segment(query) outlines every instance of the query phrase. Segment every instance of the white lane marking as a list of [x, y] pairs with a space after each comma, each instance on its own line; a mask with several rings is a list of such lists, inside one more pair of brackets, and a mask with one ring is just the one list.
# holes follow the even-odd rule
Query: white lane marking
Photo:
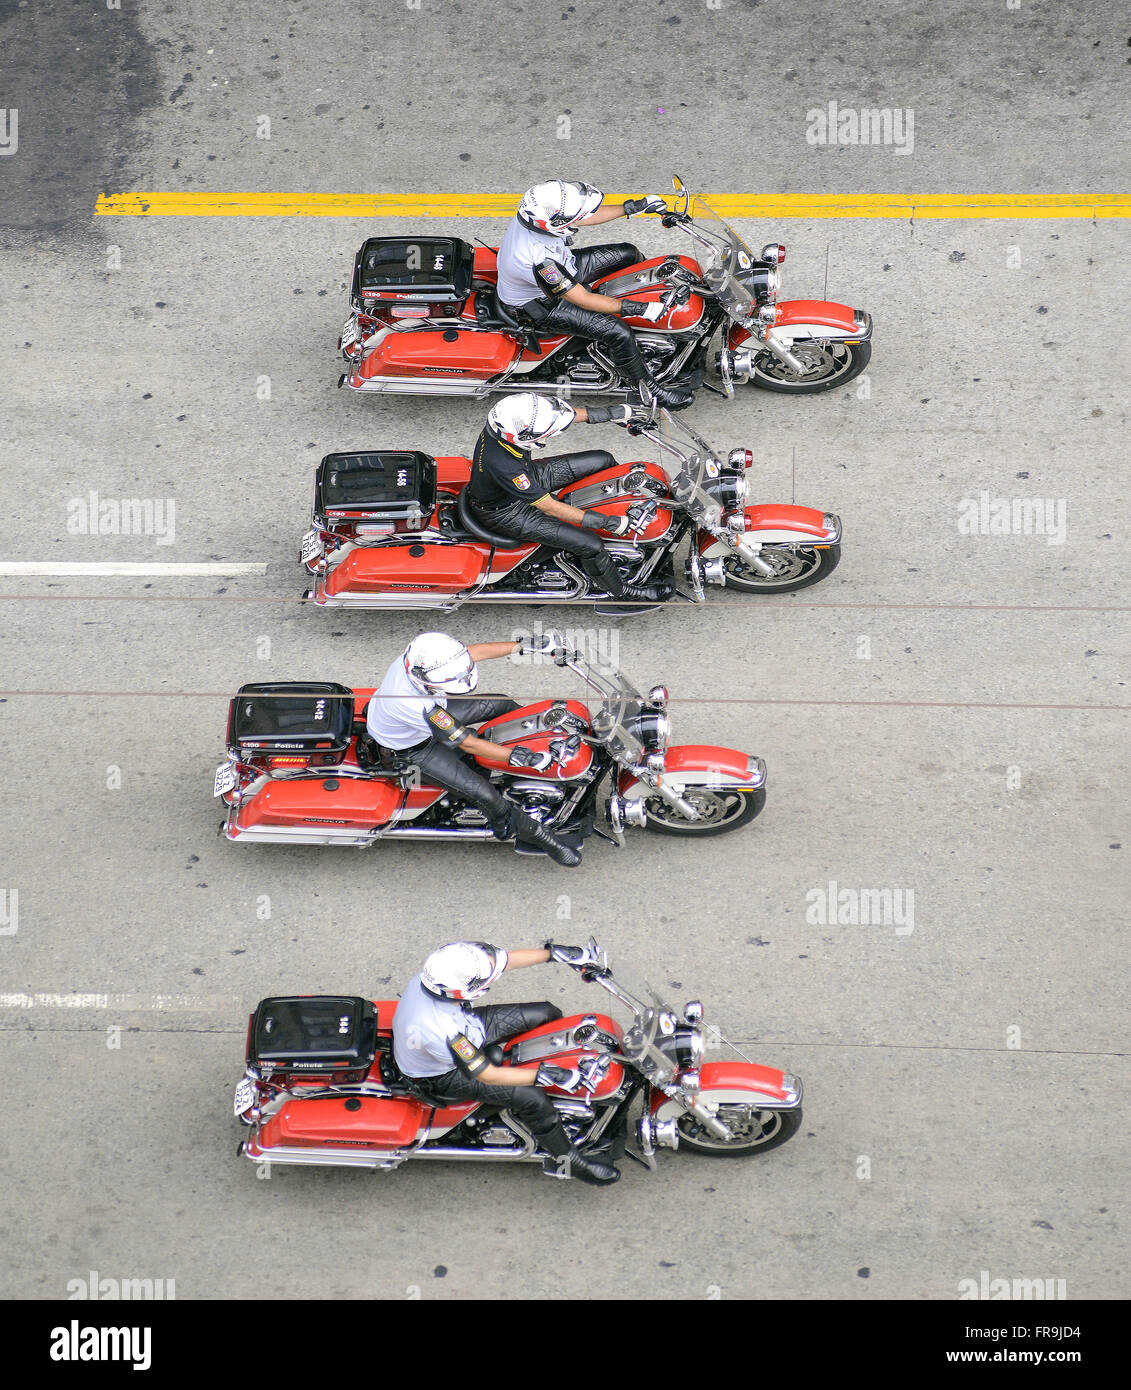
[[193, 576], [212, 575], [233, 576], [266, 574], [267, 562], [230, 563], [224, 562], [148, 563], [144, 562], [60, 562], [0, 561], [0, 576]]
[[0, 994], [0, 1010], [28, 1010], [37, 1008], [83, 1010], [105, 1010], [175, 1012], [227, 1012], [241, 1005], [240, 997], [236, 995], [158, 995], [154, 994], [17, 992]]

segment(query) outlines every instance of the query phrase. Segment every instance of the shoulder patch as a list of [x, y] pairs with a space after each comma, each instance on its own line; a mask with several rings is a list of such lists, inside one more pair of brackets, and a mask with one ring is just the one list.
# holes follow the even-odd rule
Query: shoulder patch
[[465, 1061], [470, 1062], [477, 1056], [477, 1050], [471, 1042], [465, 1037], [461, 1036], [451, 1041], [452, 1051]]
[[560, 266], [553, 261], [546, 261], [537, 266], [542, 278], [546, 284], [552, 287], [562, 284], [565, 278]]
[[529, 490], [531, 484], [529, 478], [524, 474], [520, 474], [513, 477], [511, 481], [517, 488], [524, 491]]
[[436, 726], [443, 729], [453, 728], [454, 724], [454, 719], [445, 711], [439, 708], [435, 708], [430, 716], [431, 722]]

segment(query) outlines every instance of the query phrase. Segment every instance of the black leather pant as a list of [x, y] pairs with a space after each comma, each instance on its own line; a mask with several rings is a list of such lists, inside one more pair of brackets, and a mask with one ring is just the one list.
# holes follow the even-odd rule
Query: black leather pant
[[[431, 739], [421, 745], [393, 752], [394, 761], [401, 767], [418, 767], [425, 780], [455, 793], [463, 800], [482, 809], [501, 838], [507, 838], [510, 828], [512, 806], [482, 772], [453, 746]], [[473, 729], [484, 722], [517, 709], [518, 705], [507, 697], [499, 696], [449, 697], [446, 707], [449, 714], [460, 723]]]
[[[415, 1080], [414, 1085], [429, 1098], [444, 1102], [475, 1100], [511, 1111], [535, 1136], [542, 1137], [557, 1127], [558, 1119], [553, 1104], [539, 1086], [489, 1086], [469, 1077], [456, 1068], [439, 1076]], [[488, 1005], [472, 1010], [483, 1020], [485, 1027], [485, 1044], [501, 1042], [521, 1033], [562, 1017], [560, 1009], [547, 1001], [514, 1004]]]
[[[540, 334], [563, 333], [584, 337], [600, 345], [617, 368], [632, 382], [640, 383], [648, 374], [631, 329], [616, 315], [596, 312], [571, 303], [562, 297], [546, 307], [530, 310], [526, 305], [516, 310], [520, 319], [526, 318]], [[623, 243], [582, 248], [574, 252], [577, 268], [576, 281], [589, 288], [593, 280], [626, 268], [641, 260], [641, 252], [634, 245]]]
[[[564, 550], [582, 558], [592, 560], [605, 554], [603, 542], [596, 533], [546, 515], [530, 503], [516, 500], [501, 507], [483, 507], [470, 492], [469, 501], [490, 528], [522, 540], [535, 540], [556, 550]], [[597, 471], [616, 466], [616, 459], [604, 450], [589, 450], [552, 457], [534, 462], [526, 470], [536, 488], [552, 493]]]

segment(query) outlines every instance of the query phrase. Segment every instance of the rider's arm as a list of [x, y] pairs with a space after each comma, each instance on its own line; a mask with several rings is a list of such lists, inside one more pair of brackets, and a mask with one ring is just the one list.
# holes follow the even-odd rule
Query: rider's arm
[[561, 501], [550, 493], [531, 504], [543, 513], [554, 518], [581, 527], [585, 515], [584, 511]]
[[[461, 752], [485, 759], [490, 762], [506, 765], [513, 749], [482, 738], [472, 732], [439, 705], [433, 705], [424, 716], [433, 739], [450, 747], [458, 747]], [[501, 647], [509, 651], [517, 650], [519, 643], [486, 644], [490, 647]], [[476, 648], [468, 649], [474, 655]]]
[[467, 650], [473, 661], [477, 663], [481, 661], [508, 656], [517, 652], [521, 644], [517, 641], [506, 641], [469, 644]]
[[590, 291], [580, 284], [574, 284], [560, 296], [579, 306], [595, 312], [617, 315], [621, 313], [622, 300]]
[[491, 1064], [481, 1049], [461, 1034], [448, 1039], [448, 1047], [458, 1070], [470, 1078], [482, 1084], [500, 1086], [534, 1086], [537, 1080], [538, 1067], [502, 1067]]
[[547, 963], [552, 959], [548, 948], [520, 948], [520, 949], [508, 951], [508, 959], [503, 971]]
[[593, 213], [587, 217], [580, 219], [577, 225], [582, 226], [593, 226], [603, 224], [628, 215], [622, 201], [606, 198], [600, 207]]

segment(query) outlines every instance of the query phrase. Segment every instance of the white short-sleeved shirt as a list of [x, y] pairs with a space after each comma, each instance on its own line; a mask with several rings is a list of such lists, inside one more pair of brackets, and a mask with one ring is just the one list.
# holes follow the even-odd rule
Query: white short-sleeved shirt
[[449, 1040], [463, 1036], [478, 1049], [485, 1042], [484, 1022], [468, 1007], [458, 1002], [437, 998], [424, 989], [419, 972], [410, 980], [396, 1009], [393, 1022], [394, 1056], [398, 1069], [411, 1078], [435, 1077], [457, 1069], [457, 1061], [448, 1045]]
[[575, 281], [577, 270], [576, 260], [564, 239], [540, 233], [526, 227], [516, 216], [509, 225], [498, 251], [498, 296], [505, 304], [517, 307], [536, 299], [540, 299], [555, 291], [556, 287], [541, 283], [534, 274], [534, 266], [554, 263], [565, 272], [568, 282], [563, 281], [563, 290]]
[[433, 731], [427, 720], [428, 712], [437, 707], [446, 708], [446, 698], [423, 694], [411, 680], [405, 668], [403, 657], [398, 657], [389, 667], [374, 697], [369, 701], [366, 720], [368, 734], [381, 746], [393, 750], [410, 748], [430, 738]]

